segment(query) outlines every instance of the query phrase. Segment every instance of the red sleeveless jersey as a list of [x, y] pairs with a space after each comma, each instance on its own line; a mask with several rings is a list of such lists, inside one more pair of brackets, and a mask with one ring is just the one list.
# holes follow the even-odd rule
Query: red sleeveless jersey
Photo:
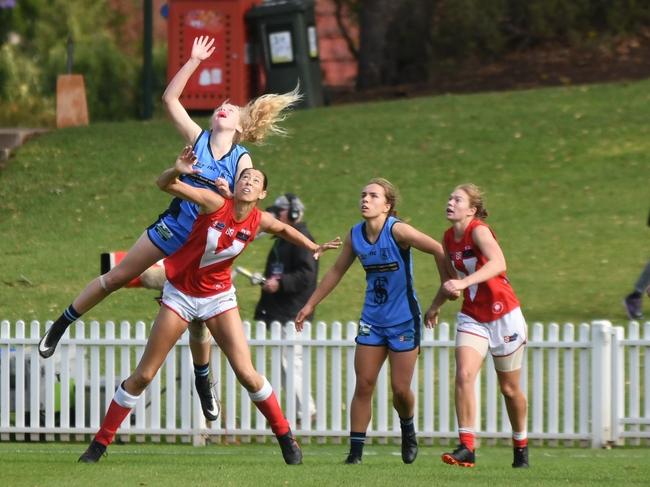
[[[461, 312], [475, 319], [481, 323], [487, 323], [498, 319], [520, 305], [504, 272], [486, 281], [472, 285], [464, 290], [463, 295], [464, 299]], [[444, 235], [444, 241], [447, 253], [455, 269], [462, 278], [479, 270], [488, 260], [482, 253], [473, 240], [472, 233], [475, 228], [482, 225], [487, 227], [494, 237], [494, 233], [482, 220], [474, 218], [466, 229], [460, 241], [455, 241], [453, 227], [448, 229]]]
[[255, 237], [260, 223], [262, 213], [257, 207], [242, 221], [235, 220], [234, 201], [227, 199], [221, 208], [210, 214], [198, 214], [188, 239], [180, 249], [165, 259], [165, 268], [166, 276], [173, 286], [188, 295], [195, 297], [209, 297], [228, 290], [232, 286], [231, 277], [231, 267], [234, 260]]

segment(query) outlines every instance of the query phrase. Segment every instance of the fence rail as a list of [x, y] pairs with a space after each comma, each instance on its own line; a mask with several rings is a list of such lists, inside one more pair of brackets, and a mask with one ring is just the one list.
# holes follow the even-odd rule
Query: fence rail
[[[640, 444], [650, 438], [650, 366], [650, 321], [642, 325], [630, 321], [626, 329], [603, 320], [580, 324], [534, 323], [529, 328], [529, 343], [521, 380], [529, 402], [528, 429], [530, 439], [551, 444], [584, 444], [598, 447], [610, 444]], [[129, 375], [144, 352], [148, 327], [144, 322], [75, 323], [64, 337], [55, 356], [45, 361], [39, 357], [37, 345], [46, 324], [0, 321], [0, 441], [48, 440], [83, 441], [96, 432], [119, 382]], [[297, 436], [322, 440], [349, 435], [349, 407], [355, 384], [353, 364], [356, 330], [356, 323], [307, 324], [300, 335], [288, 326], [284, 339], [281, 324], [244, 323], [256, 369], [269, 379]], [[211, 367], [222, 407], [219, 419], [206, 425], [193, 385], [193, 373], [187, 333], [183, 335], [119, 432], [123, 441], [168, 440], [202, 444], [207, 436], [236, 437], [244, 441], [271, 435], [263, 416], [256, 410], [217, 346], [213, 348]], [[453, 398], [454, 376], [454, 327], [442, 322], [435, 330], [424, 330], [419, 361], [411, 385], [416, 397], [415, 422], [419, 437], [427, 441], [456, 439], [456, 428]], [[475, 423], [479, 437], [489, 442], [510, 438], [511, 429], [490, 356], [475, 385], [480, 406]], [[368, 436], [384, 441], [400, 435], [399, 419], [391, 404], [388, 364], [384, 365], [378, 378]], [[302, 405], [300, 411], [294, 398], [296, 385], [291, 374], [282, 375], [282, 360], [291, 371], [298, 346], [303, 354]], [[316, 414], [310, 417], [308, 394], [315, 398]]]

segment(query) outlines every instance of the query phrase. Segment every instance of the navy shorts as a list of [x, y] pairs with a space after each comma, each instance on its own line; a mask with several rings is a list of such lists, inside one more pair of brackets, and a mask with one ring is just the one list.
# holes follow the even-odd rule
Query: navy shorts
[[179, 224], [173, 216], [168, 213], [163, 213], [157, 221], [147, 228], [147, 234], [152, 243], [168, 256], [172, 254], [184, 244], [189, 235], [188, 231]]
[[420, 346], [420, 335], [421, 321], [419, 315], [415, 318], [399, 324], [386, 326], [371, 325], [360, 320], [358, 328], [358, 333], [355, 340], [357, 344], [371, 346], [387, 346], [391, 351], [400, 352], [412, 351]]

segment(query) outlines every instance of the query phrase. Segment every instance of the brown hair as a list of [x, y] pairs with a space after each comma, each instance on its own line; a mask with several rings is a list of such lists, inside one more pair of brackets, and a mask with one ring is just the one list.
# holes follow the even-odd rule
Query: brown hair
[[454, 189], [465, 191], [464, 192], [468, 195], [470, 207], [476, 208], [475, 217], [484, 220], [488, 217], [488, 212], [485, 206], [484, 194], [480, 188], [476, 185], [472, 183], [467, 183], [459, 185]]
[[366, 185], [376, 184], [382, 187], [384, 191], [386, 200], [389, 205], [390, 205], [389, 216], [396, 216], [397, 214], [396, 206], [399, 200], [399, 193], [396, 187], [390, 182], [386, 179], [380, 177], [371, 179]]
[[277, 124], [286, 118], [286, 110], [292, 107], [302, 99], [302, 95], [299, 91], [299, 84], [295, 89], [290, 92], [282, 94], [269, 94], [263, 95], [251, 101], [243, 107], [240, 107], [240, 118], [243, 132], [235, 134], [234, 143], [247, 142], [261, 144], [268, 134], [281, 135], [286, 135], [287, 131]]

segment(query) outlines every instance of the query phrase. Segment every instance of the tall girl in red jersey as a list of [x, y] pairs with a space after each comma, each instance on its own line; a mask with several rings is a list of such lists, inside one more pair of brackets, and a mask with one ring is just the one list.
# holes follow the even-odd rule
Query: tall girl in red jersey
[[176, 196], [197, 203], [199, 212], [186, 243], [164, 262], [167, 280], [163, 293], [163, 304], [154, 323], [143, 355], [135, 371], [118, 387], [99, 431], [79, 461], [87, 463], [96, 463], [113, 440], [119, 426], [135, 405], [138, 399], [157, 373], [169, 352], [194, 318], [204, 321], [219, 346], [225, 354], [239, 381], [247, 390], [251, 399], [267, 419], [280, 444], [286, 464], [298, 464], [302, 462], [302, 453], [291, 432], [270, 383], [255, 370], [237, 306], [236, 296], [230, 279], [232, 262], [254, 238], [258, 231], [264, 231], [310, 249], [317, 259], [323, 251], [340, 247], [340, 238], [319, 246], [288, 225], [277, 220], [269, 213], [256, 209], [257, 202], [266, 196], [266, 176], [254, 167], [244, 169], [235, 186], [234, 199], [226, 199], [210, 189], [194, 187], [180, 180], [178, 176], [198, 171], [194, 166], [196, 158], [190, 147], [186, 147], [172, 168], [165, 171], [157, 180], [160, 188]]
[[459, 431], [460, 445], [455, 451], [442, 455], [442, 460], [448, 464], [470, 467], [475, 466], [474, 431], [476, 412], [475, 382], [487, 352], [491, 353], [513, 431], [514, 460], [512, 467], [528, 467], [528, 456], [526, 427], [527, 413], [527, 399], [520, 386], [520, 377], [527, 336], [527, 327], [517, 299], [505, 273], [506, 265], [505, 258], [492, 230], [485, 222], [487, 215], [481, 191], [473, 183], [457, 186], [449, 197], [446, 214], [452, 225], [444, 234], [443, 247], [458, 277], [443, 283], [443, 288], [427, 313], [426, 318], [432, 324], [437, 315], [443, 296], [463, 292], [463, 305], [458, 316], [456, 340], [456, 377], [455, 381], [456, 409]]

